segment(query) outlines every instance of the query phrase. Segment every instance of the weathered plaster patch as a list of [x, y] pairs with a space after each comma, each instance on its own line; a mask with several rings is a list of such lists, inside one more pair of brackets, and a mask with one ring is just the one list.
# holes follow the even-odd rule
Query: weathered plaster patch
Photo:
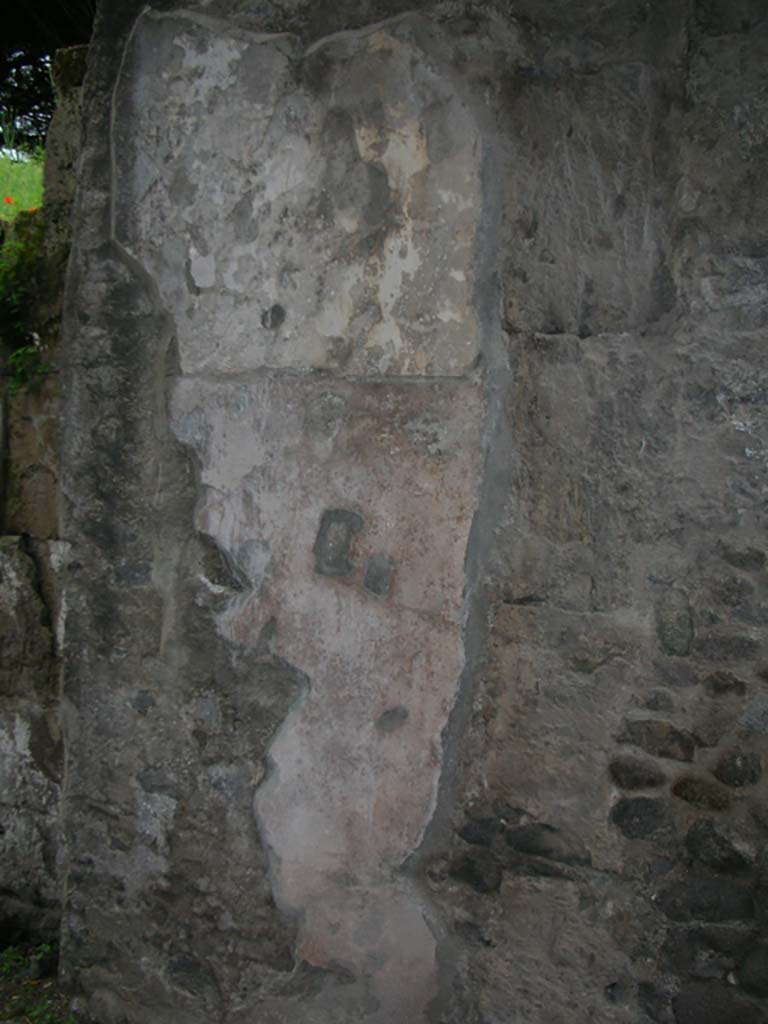
[[[464, 665], [464, 564], [481, 476], [484, 408], [481, 384], [467, 373], [480, 351], [475, 261], [481, 201], [479, 130], [438, 60], [427, 59], [405, 20], [314, 46], [299, 77], [289, 41], [239, 36], [236, 45], [211, 47], [200, 20], [149, 15], [142, 19], [118, 90], [116, 110], [130, 107], [135, 135], [118, 139], [116, 158], [124, 175], [115, 211], [115, 236], [150, 273], [176, 325], [182, 372], [173, 392], [171, 418], [175, 435], [197, 453], [200, 480], [195, 526], [221, 550], [243, 584], [228, 597], [203, 575], [200, 601], [211, 598], [219, 632], [233, 651], [256, 650], [268, 631], [271, 653], [306, 675], [310, 684], [271, 743], [269, 772], [255, 793], [255, 812], [269, 854], [275, 900], [299, 922], [298, 956], [313, 966], [351, 971], [378, 1006], [370, 1021], [419, 1020], [437, 989], [436, 944], [421, 897], [399, 870], [420, 843], [434, 811], [443, 760], [442, 738]], [[161, 861], [175, 812], [171, 796], [141, 795], [141, 827]], [[162, 76], [143, 68], [140, 105], [131, 68], [149, 52], [167, 55]], [[181, 80], [194, 73], [194, 102], [184, 104]], [[175, 137], [160, 137], [152, 126], [170, 116]], [[196, 40], [174, 64], [179, 39]]]
[[[460, 375], [471, 366], [478, 352], [479, 328], [473, 304], [473, 265], [480, 194], [480, 142], [477, 127], [450, 82], [419, 56], [405, 20], [368, 38], [364, 32], [336, 38], [304, 60], [327, 62], [326, 83], [314, 90], [295, 76], [296, 42], [286, 37], [241, 37], [228, 43], [182, 14], [160, 16], [147, 14], [141, 21], [117, 91], [116, 112], [130, 110], [135, 130], [129, 137], [116, 132], [116, 166], [121, 167], [115, 216], [116, 236], [156, 280], [164, 304], [175, 312], [182, 369], [234, 372], [255, 368], [332, 369], [351, 375]], [[277, 303], [286, 313], [278, 331], [260, 325], [261, 314]], [[150, 57], [163, 72], [135, 74], [133, 68]], [[186, 253], [192, 289], [178, 272], [180, 251]], [[347, 346], [340, 361], [337, 339], [343, 335]], [[438, 123], [442, 142], [429, 148]], [[389, 208], [382, 208], [382, 185], [387, 189]], [[450, 316], [429, 315], [441, 306]]]
[[[464, 555], [479, 481], [482, 401], [475, 383], [383, 385], [271, 376], [249, 386], [247, 400], [230, 406], [231, 385], [194, 378], [181, 379], [176, 390], [172, 420], [180, 425], [206, 417], [206, 444], [200, 452], [203, 495], [196, 526], [235, 558], [244, 536], [257, 541], [272, 553], [271, 572], [260, 588], [238, 596], [220, 614], [219, 627], [233, 645], [254, 645], [269, 621], [276, 620], [273, 650], [309, 675], [311, 688], [287, 719], [270, 749], [272, 772], [256, 794], [256, 809], [271, 855], [276, 895], [282, 906], [302, 916], [300, 955], [317, 964], [342, 963], [359, 975], [371, 975], [379, 999], [413, 999], [414, 985], [427, 993], [434, 981], [434, 942], [417, 899], [402, 881], [392, 881], [398, 868], [419, 843], [433, 810], [442, 757], [440, 739], [463, 666], [462, 605]], [[346, 410], [331, 441], [317, 435], [306, 411], [320, 404]], [[393, 705], [404, 709], [397, 732], [376, 726]], [[408, 966], [409, 986], [384, 980]], [[371, 564], [387, 570], [385, 583], [371, 582]], [[413, 421], [430, 424], [429, 436], [413, 430]]]

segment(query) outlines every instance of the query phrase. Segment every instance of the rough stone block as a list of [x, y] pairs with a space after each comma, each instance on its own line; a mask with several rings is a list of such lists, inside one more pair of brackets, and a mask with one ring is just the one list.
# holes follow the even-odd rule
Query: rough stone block
[[766, 560], [765, 552], [757, 548], [749, 547], [742, 549], [733, 547], [721, 541], [719, 548], [719, 553], [723, 560], [735, 568], [746, 571], [759, 572], [765, 568]]
[[709, 674], [704, 680], [704, 686], [708, 694], [715, 697], [728, 696], [743, 696], [747, 691], [747, 685], [744, 680], [738, 678], [729, 672], [722, 671]]
[[451, 876], [458, 881], [470, 886], [483, 895], [498, 892], [502, 879], [502, 870], [490, 851], [478, 849], [471, 854], [466, 855], [458, 860], [451, 868]]
[[481, 818], [469, 821], [459, 829], [458, 834], [464, 841], [470, 844], [490, 848], [501, 831], [503, 827], [497, 818]]
[[762, 1017], [761, 1009], [740, 997], [730, 989], [718, 984], [695, 983], [685, 986], [673, 1001], [674, 1012], [676, 1024], [734, 1024], [760, 1024]]
[[510, 829], [506, 835], [506, 843], [516, 851], [562, 862], [566, 864], [583, 866], [591, 864], [591, 855], [577, 838], [561, 831], [553, 826], [541, 823], [534, 823]]
[[673, 656], [685, 656], [689, 654], [693, 637], [693, 623], [687, 595], [683, 590], [671, 588], [663, 593], [656, 606], [656, 626], [660, 647], [665, 654]]
[[[68, 411], [78, 430], [68, 437], [64, 515], [82, 566], [67, 591], [68, 891], [64, 965], [83, 996], [82, 1017], [116, 1021], [356, 1024], [598, 1020], [753, 1024], [749, 1003], [719, 978], [746, 957], [738, 943], [721, 955], [691, 934], [724, 927], [764, 944], [763, 891], [738, 886], [738, 851], [759, 849], [766, 825], [755, 794], [708, 786], [732, 798], [713, 831], [693, 828], [697, 805], [633, 789], [660, 787], [673, 761], [706, 769], [739, 742], [735, 721], [761, 734], [761, 706], [737, 707], [748, 687], [702, 680], [721, 664], [759, 693], [761, 633], [766, 615], [763, 540], [765, 452], [765, 194], [754, 168], [767, 138], [752, 98], [765, 94], [762, 25], [670, 4], [547, 3], [435, 5], [382, 24], [402, 3], [197, 2], [155, 4], [104, 4], [88, 82], [91, 105], [69, 302]], [[660, 908], [679, 918], [685, 951], [674, 959]]]
[[760, 643], [755, 639], [749, 636], [714, 633], [700, 635], [695, 641], [695, 653], [698, 657], [712, 661], [738, 661], [752, 659], [760, 653]]
[[746, 957], [740, 967], [738, 972], [739, 982], [746, 992], [754, 996], [764, 998], [768, 997], [768, 944], [761, 944], [751, 951]]

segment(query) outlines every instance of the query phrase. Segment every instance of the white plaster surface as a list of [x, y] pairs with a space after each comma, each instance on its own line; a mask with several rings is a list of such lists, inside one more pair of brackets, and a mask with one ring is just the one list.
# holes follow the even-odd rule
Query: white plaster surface
[[[116, 115], [132, 105], [132, 134], [116, 133], [116, 234], [154, 277], [164, 303], [174, 311], [183, 369], [234, 372], [262, 367], [325, 368], [351, 375], [461, 375], [478, 355], [479, 331], [473, 305], [474, 263], [480, 183], [481, 139], [470, 114], [452, 86], [410, 40], [408, 19], [385, 28], [331, 38], [302, 60], [298, 41], [289, 36], [222, 35], [197, 15], [148, 16], [140, 20], [134, 42], [135, 62], [155, 68], [155, 75], [125, 73], [117, 96]], [[286, 315], [278, 328], [262, 325], [266, 313], [278, 304]]]

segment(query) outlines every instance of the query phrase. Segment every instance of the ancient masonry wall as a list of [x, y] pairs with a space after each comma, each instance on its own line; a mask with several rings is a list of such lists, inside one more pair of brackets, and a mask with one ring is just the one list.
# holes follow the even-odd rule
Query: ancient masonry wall
[[0, 809], [0, 938], [5, 945], [30, 939], [52, 941], [58, 935], [61, 912], [61, 843], [59, 817], [63, 754], [59, 707], [60, 665], [58, 655], [62, 624], [61, 581], [67, 565], [68, 547], [60, 535], [58, 510], [60, 398], [59, 373], [62, 355], [59, 339], [65, 269], [69, 252], [71, 213], [76, 181], [75, 166], [79, 150], [81, 117], [80, 101], [87, 47], [74, 47], [57, 52], [51, 70], [57, 95], [57, 109], [47, 137], [43, 208], [20, 216], [11, 229], [23, 241], [39, 237], [34, 311], [28, 327], [36, 333], [54, 372], [34, 386], [12, 395], [3, 388], [0, 394]]
[[724, 2], [515, 5], [277, 2], [256, 8], [212, 2], [106, 5], [97, 24], [86, 94], [84, 154], [65, 312], [62, 534], [71, 546], [65, 585], [62, 964], [81, 1018], [104, 1024], [506, 1023], [759, 1024], [768, 1012], [766, 745], [768, 710], [766, 555], [766, 197], [760, 169], [768, 151], [768, 22], [757, 4]]

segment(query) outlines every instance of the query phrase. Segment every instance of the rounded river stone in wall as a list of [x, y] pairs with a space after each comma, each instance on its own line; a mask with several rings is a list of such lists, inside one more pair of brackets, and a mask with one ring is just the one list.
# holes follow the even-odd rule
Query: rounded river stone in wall
[[711, 922], [740, 921], [751, 920], [754, 916], [754, 901], [750, 890], [745, 886], [731, 880], [711, 878], [690, 878], [687, 885], [687, 902], [688, 912], [691, 918]]
[[693, 760], [696, 744], [692, 735], [668, 722], [654, 719], [639, 720], [629, 719], [625, 722], [623, 734], [619, 737], [620, 741], [640, 747], [652, 755], [669, 759], [688, 762]]
[[752, 861], [734, 845], [730, 838], [709, 819], [703, 819], [693, 824], [685, 839], [686, 849], [692, 861], [702, 864], [716, 872], [737, 874], [750, 870]]
[[761, 571], [766, 566], [766, 557], [764, 552], [752, 547], [741, 550], [730, 547], [724, 543], [720, 543], [718, 550], [719, 556], [730, 565], [738, 569], [748, 571]]
[[762, 764], [760, 756], [754, 752], [744, 753], [735, 752], [722, 757], [715, 768], [713, 774], [723, 783], [732, 787], [741, 787], [753, 785], [760, 781], [762, 774]]
[[675, 706], [674, 701], [670, 693], [665, 690], [658, 689], [651, 691], [645, 703], [645, 707], [650, 710], [659, 711], [673, 711]]
[[672, 788], [673, 794], [680, 799], [699, 807], [710, 810], [726, 810], [730, 804], [730, 795], [718, 785], [709, 780], [693, 776], [684, 776], [677, 781]]
[[713, 924], [748, 921], [754, 918], [755, 908], [752, 893], [748, 887], [729, 878], [705, 877], [689, 877], [685, 885], [675, 884], [661, 892], [657, 898], [657, 905], [670, 920], [678, 922], [697, 921]]
[[655, 837], [666, 833], [670, 827], [669, 811], [665, 803], [659, 800], [646, 797], [635, 797], [631, 798], [622, 798], [613, 808], [610, 815], [610, 820], [628, 839], [642, 839]]
[[747, 688], [746, 683], [729, 672], [725, 671], [720, 671], [710, 674], [704, 681], [704, 686], [708, 694], [716, 697], [729, 695], [742, 696], [746, 693]]

